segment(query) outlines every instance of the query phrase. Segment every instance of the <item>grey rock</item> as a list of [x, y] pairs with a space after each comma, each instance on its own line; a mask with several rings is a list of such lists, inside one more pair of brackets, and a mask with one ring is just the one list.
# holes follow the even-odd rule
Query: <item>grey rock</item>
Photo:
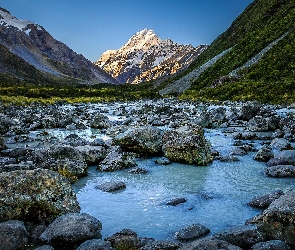
[[90, 123], [90, 127], [92, 128], [103, 129], [107, 129], [111, 127], [112, 126], [112, 122], [110, 121], [108, 117], [102, 114], [95, 114], [89, 119], [91, 119]]
[[291, 249], [284, 241], [276, 240], [270, 240], [272, 241], [261, 242], [256, 244], [251, 247], [251, 250], [291, 250]]
[[283, 150], [285, 151], [281, 151], [276, 154], [275, 157], [276, 158], [283, 160], [288, 164], [293, 165], [295, 165], [295, 150]]
[[272, 158], [266, 162], [266, 165], [269, 166], [286, 165], [287, 165], [289, 164], [287, 160], [280, 158]]
[[274, 166], [270, 166], [265, 169], [266, 176], [267, 175], [271, 177], [295, 177], [295, 166], [291, 165], [278, 165]]
[[29, 237], [29, 241], [37, 244], [40, 244], [41, 240], [40, 242], [40, 235], [44, 232], [47, 227], [46, 225], [42, 224], [35, 226], [31, 228], [29, 234], [30, 234]]
[[163, 165], [167, 165], [171, 164], [171, 161], [166, 157], [162, 157], [158, 159], [155, 161], [157, 164]]
[[129, 169], [128, 173], [135, 174], [145, 174], [149, 172], [145, 169], [141, 168], [134, 168], [130, 170]]
[[277, 191], [272, 192], [255, 198], [250, 201], [249, 204], [252, 207], [258, 208], [262, 208], [264, 209], [268, 207], [273, 201], [277, 199], [285, 193], [281, 190], [277, 190]]
[[264, 241], [266, 240], [265, 235], [258, 230], [256, 226], [244, 226], [240, 227], [237, 227], [231, 228], [220, 233], [213, 235], [214, 239], [217, 239], [226, 241], [230, 243], [231, 244], [238, 246], [242, 248], [249, 248], [255, 244], [259, 242]]
[[138, 249], [141, 250], [176, 250], [183, 246], [182, 245], [182, 244], [178, 242], [169, 241], [161, 240], [156, 240]]
[[262, 148], [258, 150], [258, 151], [254, 157], [255, 160], [257, 161], [266, 162], [270, 160], [270, 159], [274, 157], [274, 154], [272, 149], [268, 147], [262, 147]]
[[114, 142], [122, 148], [136, 153], [152, 155], [161, 153], [162, 149], [162, 139], [163, 131], [158, 128], [157, 128], [150, 126], [146, 126], [142, 127], [136, 128], [131, 128], [115, 137], [115, 138]]
[[239, 158], [233, 155], [228, 155], [220, 157], [220, 161], [223, 162], [233, 162], [240, 161]]
[[135, 162], [135, 158], [134, 154], [128, 153], [124, 153], [119, 146], [114, 146], [110, 148], [110, 152], [107, 155], [103, 161], [101, 161], [97, 167], [98, 170], [101, 171], [111, 172], [128, 168], [137, 166], [137, 163]]
[[289, 142], [286, 139], [282, 138], [276, 138], [274, 139], [273, 139], [270, 145], [270, 147], [274, 150], [282, 151], [283, 150], [289, 150], [293, 149], [293, 148]]
[[263, 132], [268, 131], [269, 127], [268, 126], [268, 119], [260, 116], [256, 116], [249, 120], [247, 127], [248, 130], [254, 132]]
[[38, 247], [33, 250], [54, 250], [54, 248], [52, 246], [48, 245], [45, 245]]
[[244, 150], [240, 148], [236, 148], [238, 147], [234, 148], [233, 148], [230, 153], [230, 155], [232, 155], [243, 156], [247, 154], [248, 153]]
[[295, 247], [295, 239], [294, 235], [295, 227], [294, 223], [295, 219], [295, 189], [292, 189], [270, 204], [268, 208], [263, 211], [262, 217], [260, 221], [259, 228], [266, 234], [269, 239], [283, 240], [293, 248]]
[[11, 220], [1, 223], [0, 224], [0, 248], [4, 250], [11, 250], [22, 249], [28, 241], [28, 233], [23, 222], [21, 221], [15, 220]]
[[107, 153], [107, 151], [105, 147], [99, 146], [94, 146], [86, 145], [84, 146], [77, 146], [76, 149], [78, 151], [82, 154], [87, 164], [91, 164], [96, 163], [101, 161], [106, 157]]
[[211, 154], [211, 146], [210, 142], [206, 140], [203, 129], [198, 126], [189, 127], [191, 126], [184, 126], [177, 129], [172, 130], [164, 132], [163, 139], [163, 147], [162, 147], [165, 157], [169, 158], [171, 161], [188, 163], [189, 164], [204, 165], [208, 165], [213, 160], [213, 156]]
[[204, 238], [206, 239], [202, 239], [194, 241], [193, 242], [183, 246], [183, 247], [178, 250], [241, 250], [243, 249], [239, 247], [231, 244], [225, 241], [216, 239]]
[[175, 233], [175, 237], [177, 240], [184, 241], [188, 241], [196, 239], [206, 235], [210, 233], [210, 230], [206, 227], [205, 226], [198, 223], [187, 226]]
[[91, 239], [93, 240], [88, 240], [81, 244], [76, 250], [114, 250], [114, 248], [112, 248], [111, 243], [109, 241], [105, 241], [98, 239]]
[[32, 158], [37, 167], [41, 168], [48, 169], [58, 172], [67, 178], [72, 182], [75, 182], [79, 178], [83, 177], [87, 175], [87, 169], [88, 167], [86, 163], [82, 154], [78, 150], [71, 146], [68, 145], [58, 144], [48, 146], [35, 149], [32, 154]]
[[186, 202], [186, 199], [184, 198], [175, 198], [170, 200], [165, 204], [168, 205], [175, 206]]
[[234, 139], [245, 140], [252, 140], [257, 139], [257, 134], [253, 132], [245, 132], [241, 133], [239, 132], [234, 134]]
[[247, 102], [243, 104], [240, 110], [239, 117], [239, 119], [248, 121], [252, 118], [257, 115], [261, 108], [262, 104], [255, 102]]
[[124, 229], [119, 232], [116, 233], [109, 237], [105, 238], [105, 241], [107, 241], [111, 242], [112, 247], [116, 249], [121, 247], [124, 249], [137, 249], [143, 246], [144, 245], [141, 240], [134, 231], [133, 231], [129, 229]]
[[0, 173], [0, 221], [12, 219], [20, 219], [24, 221], [38, 222], [51, 221], [55, 219], [58, 215], [69, 212], [80, 212], [80, 207], [69, 181], [57, 173], [50, 170], [36, 169], [34, 170], [24, 170], [14, 171], [7, 173]]
[[96, 186], [96, 187], [94, 188], [99, 189], [106, 192], [111, 192], [122, 189], [126, 188], [126, 184], [123, 182], [106, 182]]
[[80, 214], [78, 213], [68, 213], [57, 218], [53, 221], [41, 235], [40, 238], [41, 240], [51, 244], [60, 246], [61, 245], [65, 245], [89, 239], [93, 237], [99, 233], [102, 228], [102, 225], [99, 220], [85, 213]]

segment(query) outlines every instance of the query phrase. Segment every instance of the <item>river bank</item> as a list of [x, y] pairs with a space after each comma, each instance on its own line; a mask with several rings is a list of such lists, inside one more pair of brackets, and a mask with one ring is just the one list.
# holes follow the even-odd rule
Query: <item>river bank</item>
[[[239, 103], [199, 103], [165, 99], [109, 104], [70, 104], [62, 102], [46, 106], [34, 104], [27, 107], [1, 106], [0, 143], [1, 154], [0, 159], [0, 206], [1, 230], [12, 237], [6, 243], [8, 249], [28, 248], [33, 249], [46, 243], [57, 249], [75, 249], [86, 240], [101, 237], [107, 241], [93, 241], [93, 244], [106, 244], [103, 249], [118, 248], [124, 246], [128, 249], [174, 249], [194, 247], [198, 244], [211, 244], [221, 240], [238, 247], [249, 248], [257, 243], [272, 240], [283, 240], [294, 248], [294, 207], [293, 200], [295, 153], [293, 149], [295, 138], [295, 119], [292, 107], [263, 105], [255, 102]], [[283, 191], [265, 207], [252, 208], [249, 204], [253, 198], [279, 190]], [[254, 225], [228, 231], [233, 226], [242, 226], [248, 219]], [[70, 221], [79, 223], [68, 227], [62, 226]], [[207, 239], [186, 244], [207, 235]], [[202, 230], [194, 224], [205, 226], [208, 230]], [[291, 212], [285, 213], [285, 207], [292, 207]], [[11, 220], [19, 220], [17, 225], [11, 224]], [[237, 241], [237, 235], [247, 240]], [[118, 233], [126, 227], [132, 229]], [[290, 221], [286, 227], [286, 220]]]

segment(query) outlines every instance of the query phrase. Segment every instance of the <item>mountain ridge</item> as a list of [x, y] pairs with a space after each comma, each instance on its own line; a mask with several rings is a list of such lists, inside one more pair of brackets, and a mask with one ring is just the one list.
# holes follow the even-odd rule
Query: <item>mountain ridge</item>
[[[19, 20], [15, 17], [11, 15], [9, 11], [2, 8], [0, 10], [0, 44], [4, 45], [10, 52], [19, 57], [34, 67], [39, 71], [43, 73], [58, 77], [72, 78], [83, 84], [106, 83], [118, 84], [118, 82], [98, 67], [96, 66], [82, 55], [75, 52], [63, 43], [55, 39], [41, 26], [32, 22]], [[5, 71], [5, 65], [2, 64], [2, 71]]]
[[[176, 95], [183, 99], [198, 100], [202, 99], [211, 100], [231, 100], [235, 101], [246, 100], [258, 100], [262, 102], [272, 102], [281, 103], [282, 101], [289, 102], [295, 102], [295, 59], [293, 55], [295, 54], [295, 47], [294, 43], [295, 35], [294, 29], [295, 17], [295, 0], [272, 0], [266, 1], [258, 0], [254, 0], [233, 22], [228, 29], [217, 37], [207, 49], [189, 67], [187, 71], [161, 84], [157, 89], [163, 94]], [[233, 49], [224, 55], [210, 67], [203, 72], [196, 78], [191, 79], [191, 84], [188, 89], [181, 86], [182, 78], [195, 70], [197, 70], [216, 56], [229, 48]], [[232, 75], [233, 72], [237, 73], [237, 76]]]
[[181, 45], [169, 39], [162, 40], [154, 31], [146, 28], [136, 33], [118, 50], [108, 50], [102, 54], [100, 58], [94, 63], [109, 73], [121, 83], [138, 83], [150, 81], [163, 76], [173, 74], [185, 68], [208, 47], [205, 45], [201, 45], [195, 48], [191, 45]]

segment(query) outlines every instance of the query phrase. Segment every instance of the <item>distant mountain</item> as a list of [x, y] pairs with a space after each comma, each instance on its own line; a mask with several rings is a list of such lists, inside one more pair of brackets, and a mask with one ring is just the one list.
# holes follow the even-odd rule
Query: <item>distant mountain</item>
[[226, 31], [216, 38], [210, 46], [191, 64], [187, 70], [178, 75], [174, 79], [164, 82], [159, 88], [161, 95], [172, 94], [180, 95], [181, 98], [190, 99], [229, 100], [258, 100], [264, 102], [295, 102], [295, 18], [295, 0], [254, 0], [236, 19]]
[[[112, 83], [117, 84], [118, 82], [100, 68], [95, 65], [81, 54], [78, 54], [61, 42], [55, 39], [41, 26], [28, 21], [22, 21], [11, 15], [10, 12], [0, 7], [0, 45], [5, 46], [7, 49], [5, 53], [5, 58], [1, 56], [0, 63], [0, 73], [4, 73], [14, 75], [18, 78], [20, 73], [22, 77], [34, 78], [34, 74], [33, 71], [37, 74], [35, 70], [30, 71], [33, 75], [28, 75], [29, 73], [24, 69], [24, 62], [34, 67], [38, 73], [38, 77], [51, 75], [56, 78], [72, 78], [83, 84], [104, 83]], [[7, 60], [7, 58], [13, 58], [13, 60]], [[22, 60], [15, 58], [19, 56]], [[5, 50], [2, 46], [0, 50]], [[11, 53], [15, 56], [9, 55]]]
[[144, 30], [138, 32], [129, 39], [127, 43], [118, 50], [109, 50], [103, 53], [102, 55], [95, 64], [102, 68], [121, 83], [132, 83], [134, 84], [153, 80], [164, 76], [173, 74], [188, 67], [192, 61], [194, 61], [207, 47], [207, 45], [202, 45], [195, 48], [191, 45], [181, 45], [176, 43], [169, 39], [161, 40], [153, 30], [144, 29]]

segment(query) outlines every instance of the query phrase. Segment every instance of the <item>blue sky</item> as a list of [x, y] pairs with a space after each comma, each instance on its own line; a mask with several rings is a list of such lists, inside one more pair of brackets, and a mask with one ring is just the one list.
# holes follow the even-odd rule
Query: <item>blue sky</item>
[[137, 32], [145, 28], [152, 29], [163, 39], [169, 38], [181, 44], [191, 44], [195, 46], [202, 44], [209, 44], [219, 35], [229, 27], [232, 22], [253, 0], [0, 0], [0, 7], [7, 9], [13, 15], [22, 20], [28, 20], [41, 25], [56, 39], [66, 44], [76, 52], [83, 55], [92, 61], [96, 61], [105, 50], [112, 49], [118, 49], [127, 42], [130, 37]]

